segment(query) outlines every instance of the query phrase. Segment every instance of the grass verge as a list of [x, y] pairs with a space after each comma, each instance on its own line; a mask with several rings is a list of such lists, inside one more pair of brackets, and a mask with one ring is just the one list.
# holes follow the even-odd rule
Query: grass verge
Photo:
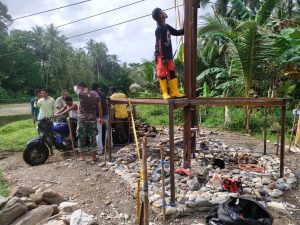
[[13, 122], [21, 120], [30, 119], [31, 117], [31, 115], [29, 114], [26, 114], [22, 115], [14, 115], [4, 116], [0, 116], [0, 127], [10, 123]]
[[5, 181], [3, 173], [0, 171], [0, 196], [4, 196], [5, 197], [9, 195], [8, 186], [6, 183], [6, 181]]
[[30, 119], [28, 120], [24, 120], [13, 122], [1, 127], [0, 130], [0, 151], [7, 151], [11, 152], [18, 151], [22, 151], [25, 147], [26, 143], [31, 139], [38, 136], [37, 131], [31, 120]]

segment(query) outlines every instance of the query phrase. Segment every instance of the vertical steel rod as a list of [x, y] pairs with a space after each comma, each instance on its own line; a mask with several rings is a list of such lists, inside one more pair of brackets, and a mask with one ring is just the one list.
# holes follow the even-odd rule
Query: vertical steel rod
[[165, 182], [164, 165], [164, 151], [162, 143], [160, 143], [160, 147], [161, 161], [161, 174], [162, 190], [162, 202], [163, 206], [162, 204], [163, 212], [163, 221], [165, 221], [166, 208], [165, 205]]
[[284, 106], [282, 106], [281, 111], [281, 138], [280, 155], [280, 177], [283, 178], [284, 176], [284, 159], [285, 141], [285, 131], [286, 113], [286, 101], [284, 98]]
[[144, 200], [144, 225], [149, 225], [149, 206], [148, 189], [148, 185], [147, 168], [147, 139], [145, 136], [143, 139], [142, 152], [142, 156], [143, 174], [143, 182]]
[[174, 166], [175, 168], [174, 161], [174, 153], [175, 149], [174, 138], [174, 100], [172, 99], [170, 100], [169, 101], [169, 139], [170, 157], [170, 179], [171, 197], [171, 204], [175, 204], [175, 187]]
[[267, 109], [268, 108], [264, 107], [264, 155], [268, 154], [267, 153], [267, 116], [268, 114]]

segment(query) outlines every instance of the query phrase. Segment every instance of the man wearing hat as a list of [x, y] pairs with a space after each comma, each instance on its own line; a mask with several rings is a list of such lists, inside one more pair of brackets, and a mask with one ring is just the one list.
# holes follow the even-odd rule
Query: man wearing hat
[[168, 18], [167, 14], [159, 8], [155, 8], [152, 13], [152, 17], [157, 23], [157, 27], [155, 33], [156, 39], [155, 50], [156, 72], [157, 76], [159, 79], [160, 85], [164, 99], [168, 99], [171, 97], [168, 93], [167, 85], [167, 81], [168, 81], [171, 94], [172, 97], [180, 98], [185, 96], [179, 92], [178, 87], [178, 79], [176, 75], [175, 68], [173, 60], [173, 53], [172, 48], [171, 35], [180, 36], [184, 34], [184, 29], [177, 30], [172, 27], [166, 23], [166, 18]]

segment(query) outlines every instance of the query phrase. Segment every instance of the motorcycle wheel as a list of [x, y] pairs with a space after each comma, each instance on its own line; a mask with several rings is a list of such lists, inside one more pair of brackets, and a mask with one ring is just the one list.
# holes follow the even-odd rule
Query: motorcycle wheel
[[40, 165], [45, 163], [49, 156], [49, 151], [46, 145], [45, 144], [37, 143], [33, 143], [29, 145], [28, 145], [24, 151], [23, 152], [23, 158], [26, 163], [32, 166]]

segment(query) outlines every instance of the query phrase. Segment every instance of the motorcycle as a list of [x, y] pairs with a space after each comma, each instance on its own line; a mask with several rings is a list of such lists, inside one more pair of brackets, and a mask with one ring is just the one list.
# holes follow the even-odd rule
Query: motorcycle
[[[32, 166], [43, 164], [48, 160], [49, 154], [53, 147], [62, 152], [68, 152], [73, 150], [77, 146], [73, 146], [70, 134], [69, 127], [67, 123], [59, 122], [53, 122], [53, 117], [46, 117], [38, 121], [38, 131], [39, 137], [33, 139], [28, 142], [24, 151], [23, 152], [23, 158], [26, 163]], [[74, 145], [76, 142], [74, 140]]]

